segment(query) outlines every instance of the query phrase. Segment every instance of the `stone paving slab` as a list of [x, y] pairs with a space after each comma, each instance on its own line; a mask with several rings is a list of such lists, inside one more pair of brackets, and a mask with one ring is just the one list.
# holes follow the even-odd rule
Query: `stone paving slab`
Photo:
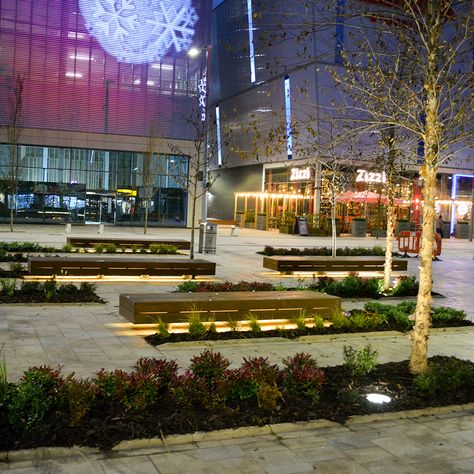
[[[92, 454], [86, 449], [64, 459], [34, 460], [12, 453], [15, 463], [0, 465], [0, 469], [20, 473], [154, 472], [281, 473], [295, 472], [348, 473], [398, 473], [474, 472], [474, 414], [470, 411], [452, 413], [440, 411], [436, 415], [413, 419], [388, 420], [383, 417], [372, 423], [354, 420], [345, 426], [333, 425], [306, 430], [285, 430], [285, 424], [244, 435], [244, 429], [239, 439], [219, 439], [219, 433], [210, 433], [201, 438], [191, 435], [180, 443], [107, 453]], [[65, 373], [75, 372], [77, 376], [90, 376], [100, 369], [130, 369], [139, 357], [163, 357], [176, 359], [182, 368], [187, 367], [191, 357], [208, 347], [221, 352], [236, 366], [245, 358], [262, 355], [275, 363], [298, 352], [308, 352], [317, 358], [321, 366], [342, 364], [342, 348], [345, 344], [360, 347], [369, 343], [380, 352], [380, 362], [407, 359], [411, 344], [406, 335], [389, 333], [309, 337], [293, 341], [282, 339], [164, 345], [153, 348], [118, 315], [118, 297], [121, 292], [155, 292], [172, 291], [176, 284], [144, 281], [129, 283], [97, 282], [97, 293], [109, 302], [105, 305], [0, 305], [0, 346], [4, 346], [10, 380], [15, 381], [27, 367], [41, 364], [62, 365]], [[205, 257], [217, 263], [217, 279], [266, 281], [296, 285], [300, 280], [282, 275], [275, 277], [263, 271], [261, 255], [255, 254], [266, 245], [293, 247], [330, 246], [330, 238], [290, 236], [241, 228], [239, 237], [230, 237], [228, 229], [219, 229], [217, 254]], [[443, 243], [442, 261], [433, 263], [435, 290], [445, 295], [445, 299], [434, 299], [434, 305], [452, 306], [464, 310], [474, 321], [473, 263], [474, 243], [452, 239]], [[433, 331], [430, 340], [430, 355], [443, 354], [474, 360], [474, 330], [462, 328], [448, 331]], [[60, 247], [67, 242], [63, 226], [19, 226], [13, 234], [0, 224], [0, 239], [8, 241], [29, 241], [34, 234], [36, 242]], [[189, 238], [189, 229], [149, 229], [149, 238]], [[383, 240], [338, 238], [338, 246], [384, 246]], [[142, 235], [142, 228], [107, 228], [104, 235], [125, 236]], [[73, 235], [94, 235], [95, 226], [74, 228]], [[419, 259], [409, 259], [408, 274], [418, 274]], [[344, 308], [361, 307], [363, 301], [344, 301]]]
[[[433, 415], [387, 421], [367, 422], [367, 417], [358, 424], [339, 425], [335, 424], [299, 431], [265, 434], [224, 439], [230, 430], [223, 430], [223, 441], [205, 442], [201, 441], [144, 447], [143, 441], [136, 440], [135, 449], [120, 449], [106, 452], [88, 448], [79, 448], [12, 452], [9, 460], [0, 460], [0, 470], [17, 474], [41, 472], [50, 473], [159, 473], [178, 474], [186, 472], [193, 473], [307, 473], [312, 472], [329, 473], [400, 473], [466, 473], [473, 472], [474, 452], [474, 441], [471, 436], [474, 429], [474, 409], [445, 417]], [[450, 424], [456, 425], [458, 437], [452, 438], [444, 429]], [[460, 430], [459, 419], [463, 425]]]

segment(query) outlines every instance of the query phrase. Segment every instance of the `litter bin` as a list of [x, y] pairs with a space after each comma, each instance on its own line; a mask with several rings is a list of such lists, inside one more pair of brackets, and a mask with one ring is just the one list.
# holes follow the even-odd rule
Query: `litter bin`
[[199, 238], [198, 253], [216, 254], [217, 225], [209, 222], [205, 222], [200, 224], [199, 233]]

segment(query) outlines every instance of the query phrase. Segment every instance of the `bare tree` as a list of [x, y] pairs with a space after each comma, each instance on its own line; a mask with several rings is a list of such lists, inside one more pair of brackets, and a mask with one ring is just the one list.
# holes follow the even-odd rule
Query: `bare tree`
[[190, 259], [194, 259], [196, 216], [197, 205], [199, 200], [208, 192], [218, 177], [218, 174], [214, 173], [208, 176], [203, 175], [211, 168], [211, 164], [215, 161], [218, 151], [221, 145], [221, 139], [217, 140], [215, 123], [208, 120], [203, 120], [200, 111], [193, 111], [190, 117], [186, 118], [188, 122], [194, 130], [191, 153], [186, 149], [174, 143], [169, 143], [169, 149], [174, 154], [188, 157], [187, 169], [183, 169], [177, 162], [171, 164], [170, 173], [174, 179], [183, 191], [187, 192], [188, 197], [191, 201], [191, 234]]
[[150, 127], [147, 142], [147, 148], [143, 156], [142, 181], [144, 192], [144, 234], [147, 234], [149, 211], [153, 189], [153, 160], [155, 145], [155, 135], [152, 127]]
[[17, 191], [20, 168], [19, 157], [19, 145], [22, 129], [20, 128], [22, 116], [24, 89], [24, 77], [18, 73], [14, 78], [14, 84], [8, 89], [8, 103], [5, 113], [6, 117], [6, 125], [4, 125], [8, 142], [8, 160], [7, 169], [1, 179], [2, 187], [9, 196], [10, 218], [10, 231], [14, 230], [13, 224], [16, 205], [15, 198]]
[[[354, 42], [358, 47], [359, 53], [346, 52], [343, 56], [345, 67], [335, 72], [336, 79], [351, 91], [352, 104], [348, 104], [344, 112], [360, 118], [359, 125], [361, 129], [388, 130], [402, 130], [413, 150], [420, 140], [424, 146], [424, 156], [420, 157], [419, 173], [423, 180], [423, 208], [422, 241], [420, 252], [420, 283], [415, 316], [415, 326], [411, 335], [412, 343], [410, 366], [413, 373], [424, 373], [427, 369], [427, 358], [429, 331], [431, 324], [432, 259], [434, 246], [434, 231], [436, 184], [436, 174], [440, 165], [460, 153], [472, 144], [473, 119], [472, 88], [473, 3], [451, 0], [427, 0], [423, 2], [412, 0], [402, 0], [395, 3], [387, 2], [377, 8], [358, 12], [362, 16], [369, 17], [381, 25], [380, 33], [375, 44], [364, 37], [361, 31], [354, 28]], [[402, 69], [409, 70], [409, 74], [399, 74]]]

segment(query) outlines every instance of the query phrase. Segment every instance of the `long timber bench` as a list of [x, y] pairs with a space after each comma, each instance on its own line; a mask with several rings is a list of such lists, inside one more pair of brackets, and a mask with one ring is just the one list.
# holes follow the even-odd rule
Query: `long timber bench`
[[95, 256], [69, 257], [33, 257], [28, 259], [28, 270], [31, 275], [57, 275], [64, 274], [70, 276], [91, 276], [102, 275], [135, 276], [147, 275], [152, 276], [184, 276], [215, 275], [216, 269], [216, 264], [210, 261], [198, 259], [191, 260], [184, 258], [179, 259], [173, 258], [139, 257], [125, 256], [119, 257], [115, 256], [103, 258]]
[[[372, 271], [383, 271], [385, 260], [383, 257], [372, 256], [360, 257], [336, 257], [334, 258], [326, 256], [265, 256], [263, 259], [263, 267], [283, 273], [300, 272], [339, 272]], [[407, 261], [393, 258], [392, 261], [392, 271], [407, 271]]]
[[244, 320], [248, 318], [249, 313], [256, 316], [260, 319], [272, 320], [277, 319], [293, 319], [301, 315], [301, 311], [307, 311], [308, 315], [316, 313], [322, 316], [330, 317], [335, 311], [341, 308], [341, 298], [312, 291], [263, 291], [261, 292], [232, 292], [210, 293], [132, 293], [120, 294], [119, 313], [131, 322], [137, 324], [145, 324], [156, 323], [159, 318], [166, 323], [179, 323], [186, 322], [190, 313], [198, 312], [204, 320], [214, 319], [215, 321]]
[[182, 239], [151, 239], [129, 238], [101, 237], [67, 237], [67, 244], [71, 245], [75, 247], [90, 248], [97, 244], [113, 244], [120, 247], [129, 247], [133, 245], [137, 247], [149, 248], [150, 244], [155, 244], [172, 245], [179, 249], [186, 250], [190, 250], [190, 242]]

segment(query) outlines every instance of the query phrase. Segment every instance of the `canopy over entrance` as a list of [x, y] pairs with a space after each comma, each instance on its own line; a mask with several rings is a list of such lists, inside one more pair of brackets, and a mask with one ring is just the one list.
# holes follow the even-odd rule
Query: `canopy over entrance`
[[[388, 196], [379, 194], [369, 191], [362, 191], [356, 192], [352, 191], [348, 191], [341, 194], [337, 199], [337, 201], [342, 203], [346, 203], [353, 202], [351, 203], [374, 204], [379, 204], [377, 203], [386, 204], [388, 201]], [[403, 200], [399, 198], [394, 198], [394, 205], [400, 205], [405, 204]]]

